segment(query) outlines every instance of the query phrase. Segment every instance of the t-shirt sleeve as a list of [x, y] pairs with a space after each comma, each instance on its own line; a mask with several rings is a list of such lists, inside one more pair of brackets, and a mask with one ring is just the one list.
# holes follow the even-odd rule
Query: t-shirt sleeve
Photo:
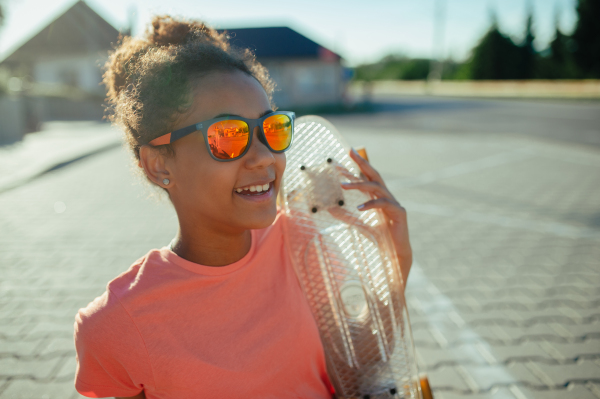
[[139, 331], [131, 318], [114, 294], [108, 290], [103, 295], [97, 298], [85, 308], [80, 310], [76, 316], [74, 331], [75, 346], [77, 353], [77, 367], [75, 379], [75, 386], [78, 392], [85, 396], [95, 398], [120, 396], [124, 397], [135, 396], [145, 388], [154, 385], [152, 373], [145, 344]]

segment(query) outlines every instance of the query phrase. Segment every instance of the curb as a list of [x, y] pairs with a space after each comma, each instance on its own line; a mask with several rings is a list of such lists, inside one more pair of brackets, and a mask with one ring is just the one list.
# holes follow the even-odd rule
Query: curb
[[75, 149], [70, 149], [60, 152], [55, 153], [52, 157], [45, 159], [39, 161], [22, 169], [18, 172], [6, 177], [0, 177], [0, 194], [7, 191], [20, 186], [46, 173], [97, 153], [117, 147], [121, 145], [121, 138], [116, 136], [105, 136], [99, 137]]

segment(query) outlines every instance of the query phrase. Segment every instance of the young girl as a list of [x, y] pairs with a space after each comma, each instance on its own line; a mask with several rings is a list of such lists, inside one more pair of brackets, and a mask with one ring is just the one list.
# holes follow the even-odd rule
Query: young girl
[[[108, 284], [106, 292], [76, 314], [75, 332], [77, 355], [76, 389], [87, 397], [183, 398], [330, 398], [333, 393], [326, 371], [325, 358], [316, 326], [293, 270], [282, 236], [282, 213], [278, 212], [276, 198], [286, 163], [285, 152], [290, 144], [294, 116], [292, 112], [275, 111], [270, 99], [274, 88], [265, 69], [254, 58], [250, 51], [231, 48], [225, 37], [199, 22], [189, 22], [157, 16], [143, 39], [125, 38], [110, 58], [104, 79], [115, 122], [124, 128], [129, 145], [149, 181], [167, 191], [178, 216], [179, 230], [169, 247], [152, 250]], [[380, 175], [354, 152], [350, 153], [367, 179], [343, 187], [368, 192], [375, 197], [361, 209], [381, 208], [385, 213], [405, 277], [412, 262], [405, 212], [384, 185]]]

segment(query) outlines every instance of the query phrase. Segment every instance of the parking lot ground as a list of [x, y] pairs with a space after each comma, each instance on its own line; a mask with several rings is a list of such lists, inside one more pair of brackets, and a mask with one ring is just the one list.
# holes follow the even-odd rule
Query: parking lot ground
[[393, 194], [408, 210], [410, 231], [416, 262], [408, 283], [407, 297], [420, 369], [427, 373], [436, 398], [598, 398], [600, 378], [600, 200], [600, 151], [594, 147], [552, 139], [491, 133], [481, 135], [381, 128], [366, 134], [365, 127], [340, 120], [336, 124], [355, 146], [365, 145], [373, 164], [382, 174]]
[[[596, 146], [534, 135], [438, 131], [394, 126], [395, 114], [380, 114], [381, 127], [367, 130], [368, 118], [357, 124], [354, 116], [331, 118], [353, 146], [363, 145], [395, 196], [407, 209], [415, 262], [408, 281], [407, 298], [420, 369], [428, 374], [436, 399], [475, 398], [600, 398], [600, 176], [600, 151]], [[177, 219], [168, 201], [133, 175], [129, 155], [122, 149], [111, 149], [50, 172], [16, 188], [0, 193], [0, 364], [0, 398], [78, 398], [73, 386], [75, 362], [72, 340], [74, 313], [104, 291], [107, 282], [152, 248], [166, 245], [175, 233]]]
[[42, 174], [59, 167], [107, 149], [113, 148], [121, 143], [119, 131], [104, 123], [82, 121], [80, 122], [53, 122], [45, 123], [42, 131], [26, 135], [21, 141], [7, 145], [0, 145], [0, 193], [24, 184]]

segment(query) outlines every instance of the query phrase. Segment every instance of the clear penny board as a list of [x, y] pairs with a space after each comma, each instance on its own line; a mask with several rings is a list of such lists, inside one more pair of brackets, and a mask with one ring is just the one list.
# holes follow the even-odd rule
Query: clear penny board
[[350, 148], [329, 121], [317, 116], [305, 116], [296, 120], [293, 147], [286, 153], [287, 164], [279, 199], [286, 213], [286, 239], [296, 271], [318, 326], [328, 362], [328, 372], [339, 398], [421, 398], [419, 383], [411, 331], [403, 293], [403, 282], [396, 256], [382, 215], [374, 210], [359, 212], [356, 207], [372, 198], [357, 190], [342, 190], [339, 183], [360, 180], [360, 170], [347, 154]]

